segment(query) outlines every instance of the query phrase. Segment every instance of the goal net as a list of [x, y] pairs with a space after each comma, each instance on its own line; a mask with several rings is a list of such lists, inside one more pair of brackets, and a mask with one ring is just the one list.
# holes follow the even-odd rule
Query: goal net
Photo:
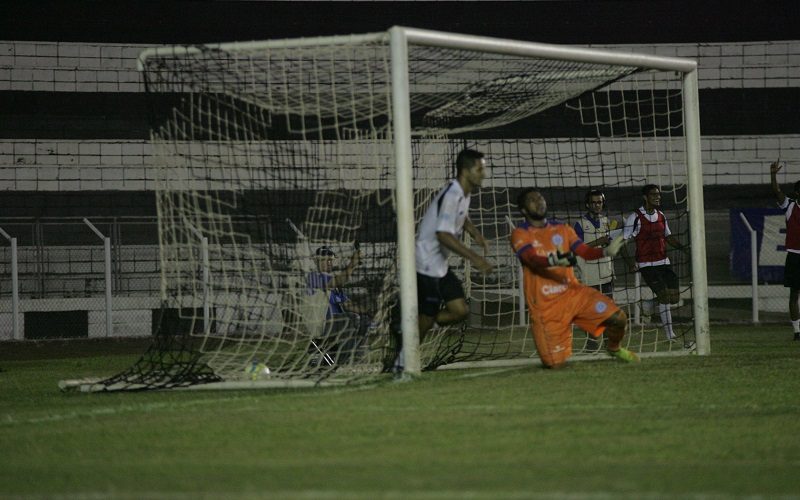
[[[473, 38], [406, 29], [403, 51], [392, 50], [390, 33], [340, 37], [153, 49], [140, 56], [147, 91], [154, 95], [152, 141], [155, 152], [163, 309], [153, 345], [132, 368], [106, 380], [81, 386], [84, 391], [178, 387], [235, 387], [343, 384], [380, 379], [392, 365], [409, 320], [397, 318], [413, 287], [401, 277], [409, 264], [399, 248], [407, 237], [398, 221], [418, 221], [434, 195], [453, 175], [457, 152], [467, 147], [485, 152], [491, 173], [471, 203], [470, 218], [491, 243], [487, 257], [496, 264], [496, 272], [484, 277], [459, 258], [450, 262], [467, 290], [471, 313], [465, 324], [432, 330], [418, 350], [423, 370], [479, 362], [528, 362], [536, 357], [521, 296], [519, 266], [508, 245], [509, 221], [521, 220], [514, 202], [521, 189], [534, 185], [545, 193], [553, 216], [573, 224], [585, 211], [583, 196], [591, 188], [605, 190], [610, 218], [618, 222], [641, 204], [640, 188], [648, 182], [659, 185], [672, 232], [690, 246], [691, 172], [688, 166], [683, 75], [648, 57], [568, 58], [571, 49], [482, 39], [485, 45], [472, 43]], [[695, 340], [698, 272], [684, 256], [674, 256], [683, 299], [671, 312], [680, 342], [667, 342], [660, 323], [646, 307], [653, 295], [621, 261], [616, 263], [615, 300], [630, 312], [631, 328], [625, 342], [630, 349], [644, 353], [686, 352], [682, 343]], [[396, 145], [401, 138], [410, 146], [410, 200], [402, 200], [403, 164]], [[575, 357], [598, 355], [586, 350], [586, 334], [575, 330]]]

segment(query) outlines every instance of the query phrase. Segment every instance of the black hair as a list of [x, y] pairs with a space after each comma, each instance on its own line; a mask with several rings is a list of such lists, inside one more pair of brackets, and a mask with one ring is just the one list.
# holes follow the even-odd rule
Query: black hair
[[585, 196], [585, 205], [589, 205], [590, 201], [593, 196], [601, 196], [602, 198], [602, 202], [605, 204], [606, 199], [604, 194], [602, 190], [597, 189], [593, 189], [589, 191], [588, 191]]
[[660, 192], [660, 190], [659, 186], [655, 184], [648, 184], [643, 187], [641, 192], [644, 196], [648, 195], [650, 191], [654, 189], [659, 189]]
[[317, 257], [330, 256], [335, 256], [335, 254], [330, 247], [326, 246], [322, 246], [318, 248], [317, 248], [315, 253]]
[[794, 185], [794, 192], [795, 196], [796, 196], [800, 195], [800, 181], [797, 181]]
[[463, 169], [472, 167], [473, 164], [483, 158], [484, 158], [484, 154], [478, 151], [469, 149], [463, 149], [458, 155], [456, 161], [456, 167], [457, 173], [460, 173]]
[[524, 207], [525, 199], [529, 193], [534, 192], [539, 190], [533, 187], [530, 187], [525, 189], [518, 195], [517, 200], [517, 207], [520, 212], [522, 212]]

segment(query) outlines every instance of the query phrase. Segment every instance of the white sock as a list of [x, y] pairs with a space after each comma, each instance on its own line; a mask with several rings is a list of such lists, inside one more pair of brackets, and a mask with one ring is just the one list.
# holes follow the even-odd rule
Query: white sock
[[669, 304], [659, 304], [659, 309], [661, 320], [666, 336], [670, 339], [675, 337], [673, 330], [672, 323], [672, 318], [670, 309]]
[[796, 333], [800, 333], [800, 320], [792, 320], [791, 323], [792, 323], [793, 331]]

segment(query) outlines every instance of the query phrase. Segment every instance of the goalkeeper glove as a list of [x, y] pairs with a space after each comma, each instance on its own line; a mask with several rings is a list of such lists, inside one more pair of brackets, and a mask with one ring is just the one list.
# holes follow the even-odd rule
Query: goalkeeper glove
[[621, 249], [624, 244], [623, 236], [620, 235], [613, 239], [603, 251], [605, 256], [613, 257], [617, 255]]
[[574, 253], [570, 251], [565, 253], [561, 253], [560, 251], [556, 253], [550, 253], [547, 257], [549, 266], [569, 267], [573, 266], [577, 264], [577, 259]]

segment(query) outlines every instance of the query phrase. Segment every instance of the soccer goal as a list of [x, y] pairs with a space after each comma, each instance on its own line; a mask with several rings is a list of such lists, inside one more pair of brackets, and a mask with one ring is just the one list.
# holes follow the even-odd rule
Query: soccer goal
[[[139, 59], [147, 90], [153, 97], [152, 143], [156, 153], [163, 317], [152, 346], [132, 368], [107, 380], [80, 384], [83, 391], [128, 390], [176, 387], [196, 388], [328, 385], [372, 381], [384, 376], [402, 342], [407, 373], [478, 363], [532, 362], [535, 353], [520, 292], [519, 266], [508, 244], [509, 224], [521, 219], [514, 204], [519, 190], [534, 185], [547, 194], [552, 215], [572, 223], [584, 212], [583, 195], [591, 187], [605, 190], [611, 219], [620, 220], [641, 205], [640, 188], [649, 183], [660, 185], [672, 232], [691, 248], [691, 258], [674, 256], [683, 298], [673, 311], [675, 332], [700, 355], [709, 353], [704, 232], [696, 64], [691, 60], [576, 48], [394, 27], [386, 33], [200, 46], [175, 46], [146, 50]], [[414, 246], [415, 224], [438, 189], [455, 174], [454, 158], [465, 146], [485, 152], [491, 169], [483, 188], [473, 198], [470, 217], [491, 242], [489, 256], [498, 270], [485, 278], [458, 258], [451, 263], [467, 289], [472, 315], [462, 326], [436, 329], [418, 344]], [[686, 354], [683, 343], [669, 342], [643, 306], [651, 298], [634, 273], [617, 262], [615, 297], [633, 319], [626, 346], [640, 353]], [[584, 347], [585, 337], [576, 331], [575, 358], [597, 356]], [[321, 277], [338, 280], [329, 289], [314, 285]], [[332, 291], [339, 297], [341, 311], [331, 309]]]

